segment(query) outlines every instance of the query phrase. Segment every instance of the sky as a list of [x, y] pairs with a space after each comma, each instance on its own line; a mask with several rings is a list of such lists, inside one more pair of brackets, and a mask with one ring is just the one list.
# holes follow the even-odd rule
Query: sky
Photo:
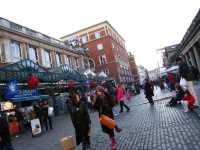
[[157, 49], [167, 46], [175, 44], [180, 42], [192, 21], [198, 11], [200, 4], [200, 0], [5, 0], [1, 1], [0, 12], [0, 16], [14, 22], [56, 38], [58, 38], [81, 29], [106, 20], [110, 22], [112, 25], [126, 41], [126, 47], [127, 51], [134, 53], [137, 65], [142, 65], [150, 70], [162, 65], [161, 56], [160, 52], [156, 52]]

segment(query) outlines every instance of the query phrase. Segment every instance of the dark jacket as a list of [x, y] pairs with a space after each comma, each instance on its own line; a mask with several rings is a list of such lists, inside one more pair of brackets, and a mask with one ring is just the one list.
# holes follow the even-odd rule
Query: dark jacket
[[[105, 94], [101, 96], [97, 96], [96, 101], [94, 106], [96, 110], [97, 109], [99, 113], [99, 116], [104, 115], [105, 115], [113, 119], [114, 119], [114, 117], [112, 109], [113, 108], [115, 104], [111, 97], [110, 97], [108, 93], [105, 92]], [[103, 125], [102, 126], [103, 133], [104, 132], [108, 134], [113, 134], [114, 130], [113, 132], [113, 129], [110, 129]]]
[[146, 97], [150, 97], [154, 96], [152, 84], [151, 86], [150, 82], [146, 81], [148, 82], [145, 82], [144, 88], [144, 92]]
[[175, 95], [174, 99], [176, 102], [178, 101], [181, 101], [184, 97], [185, 92], [183, 90], [179, 90], [181, 91], [176, 92], [176, 97]]
[[76, 104], [72, 102], [70, 103], [68, 103], [68, 108], [71, 118], [74, 128], [75, 128], [76, 140], [77, 145], [79, 145], [83, 140], [87, 135], [88, 137], [88, 131], [89, 133], [91, 121], [90, 118], [86, 105], [82, 102], [78, 103], [80, 104]]
[[11, 143], [11, 140], [9, 131], [9, 127], [7, 122], [5, 118], [1, 117], [0, 118], [0, 136], [2, 140], [1, 142], [0, 140], [0, 148], [2, 144], [3, 145], [4, 145], [8, 143]]
[[186, 65], [188, 64], [182, 63], [180, 64], [179, 65], [179, 73], [180, 77], [181, 77], [187, 80], [187, 81], [191, 81], [193, 77], [193, 73], [191, 72], [190, 71], [189, 67]]

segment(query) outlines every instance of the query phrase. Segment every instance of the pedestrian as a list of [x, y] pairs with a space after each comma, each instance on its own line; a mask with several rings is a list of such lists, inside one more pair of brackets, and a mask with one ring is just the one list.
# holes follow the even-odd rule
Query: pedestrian
[[89, 135], [91, 123], [90, 117], [85, 103], [80, 100], [80, 96], [77, 94], [72, 94], [71, 97], [71, 103], [69, 103], [68, 107], [72, 122], [75, 129], [76, 138], [76, 142], [78, 146], [81, 142], [82, 144], [82, 149], [85, 150], [88, 148], [90, 148], [90, 137]]
[[184, 108], [183, 112], [187, 112], [193, 108], [194, 106], [195, 101], [195, 97], [192, 95], [191, 94], [189, 90], [186, 90], [185, 92], [185, 96], [182, 101], [183, 106]]
[[[192, 94], [195, 98], [197, 97], [196, 94], [192, 80], [193, 82], [194, 78], [194, 75], [192, 71], [191, 72], [188, 66], [187, 66], [179, 56], [177, 59], [176, 57], [176, 62], [179, 66], [179, 74], [181, 79], [185, 79], [187, 82], [187, 88]], [[196, 101], [196, 105], [198, 102], [199, 101]]]
[[5, 117], [0, 114], [0, 150], [14, 150], [11, 142], [11, 137], [10, 135], [8, 123]]
[[43, 124], [42, 120], [43, 120], [42, 116], [42, 112], [41, 107], [38, 103], [35, 103], [33, 107], [34, 111], [36, 115], [36, 118], [38, 118], [40, 122], [41, 127], [43, 127]]
[[47, 102], [45, 102], [45, 103], [42, 107], [42, 113], [43, 117], [42, 115], [43, 119], [43, 123], [46, 129], [47, 132], [50, 127], [51, 131], [53, 129], [51, 116], [48, 114], [48, 112], [49, 106]]
[[176, 95], [173, 97], [172, 98], [167, 105], [168, 106], [174, 106], [178, 103], [181, 102], [182, 98], [183, 99], [185, 93], [182, 87], [178, 84], [176, 84], [175, 87], [176, 91]]
[[147, 99], [151, 105], [154, 105], [154, 102], [152, 97], [154, 96], [153, 88], [151, 84], [148, 79], [145, 79], [144, 89], [144, 93]]
[[172, 73], [168, 73], [168, 78], [167, 76], [169, 83], [170, 91], [174, 91], [175, 89], [175, 84], [176, 82], [175, 77]]
[[124, 112], [123, 111], [123, 107], [125, 107], [127, 110], [128, 113], [130, 110], [130, 108], [124, 103], [125, 97], [123, 90], [122, 84], [119, 84], [117, 90], [117, 100], [119, 101], [120, 105], [120, 113]]
[[[99, 118], [102, 115], [106, 115], [108, 117], [112, 119], [114, 119], [113, 111], [112, 110], [115, 104], [114, 100], [112, 100], [108, 93], [107, 94], [103, 88], [103, 87], [98, 86], [100, 87], [97, 87], [96, 92], [96, 96], [94, 100], [94, 108], [98, 110], [99, 114]], [[108, 134], [111, 141], [111, 149], [114, 150], [116, 149], [117, 145], [116, 139], [115, 138], [114, 129], [111, 129], [106, 126], [105, 126], [101, 124], [102, 128], [102, 131], [107, 134]], [[115, 128], [116, 132], [120, 132], [123, 130], [121, 129], [116, 125]]]

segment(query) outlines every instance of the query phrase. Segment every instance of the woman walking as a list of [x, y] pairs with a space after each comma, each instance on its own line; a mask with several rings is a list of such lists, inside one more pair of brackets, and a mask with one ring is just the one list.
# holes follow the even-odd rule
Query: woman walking
[[123, 112], [123, 108], [124, 106], [127, 110], [128, 113], [130, 110], [130, 108], [124, 103], [125, 97], [123, 91], [122, 85], [120, 84], [119, 83], [117, 90], [117, 99], [120, 103], [120, 112], [121, 114]]
[[80, 96], [78, 94], [75, 94], [71, 95], [71, 101], [72, 102], [68, 103], [68, 107], [72, 122], [75, 129], [76, 138], [76, 142], [78, 146], [81, 142], [82, 144], [82, 149], [85, 150], [88, 148], [90, 148], [90, 139], [89, 134], [91, 123], [90, 117], [88, 113], [88, 111], [86, 105], [82, 102], [80, 100]]
[[[114, 117], [112, 109], [113, 108], [115, 104], [114, 100], [112, 100], [108, 93], [104, 91], [103, 87], [97, 87], [96, 92], [96, 98], [94, 104], [94, 108], [96, 108], [97, 109], [99, 113], [99, 117], [101, 117], [101, 115], [105, 115], [110, 118], [113, 119], [114, 119]], [[114, 129], [111, 129], [106, 126], [101, 124], [103, 132], [109, 135], [110, 141], [111, 139], [111, 150], [115, 150], [117, 146], [117, 145], [114, 133]], [[121, 130], [116, 124], [115, 129], [117, 132], [121, 132]]]

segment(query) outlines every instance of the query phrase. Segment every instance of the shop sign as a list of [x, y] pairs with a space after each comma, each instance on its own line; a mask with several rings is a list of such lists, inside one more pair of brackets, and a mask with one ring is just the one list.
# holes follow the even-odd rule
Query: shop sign
[[5, 95], [5, 99], [20, 98], [25, 97], [38, 96], [39, 94], [37, 89], [31, 89], [27, 87], [19, 86], [17, 85], [17, 81], [15, 80], [11, 80], [7, 85], [7, 87]]
[[12, 103], [8, 101], [6, 102], [2, 102], [0, 103], [1, 105], [1, 111], [6, 111], [14, 109], [14, 107], [13, 103]]

